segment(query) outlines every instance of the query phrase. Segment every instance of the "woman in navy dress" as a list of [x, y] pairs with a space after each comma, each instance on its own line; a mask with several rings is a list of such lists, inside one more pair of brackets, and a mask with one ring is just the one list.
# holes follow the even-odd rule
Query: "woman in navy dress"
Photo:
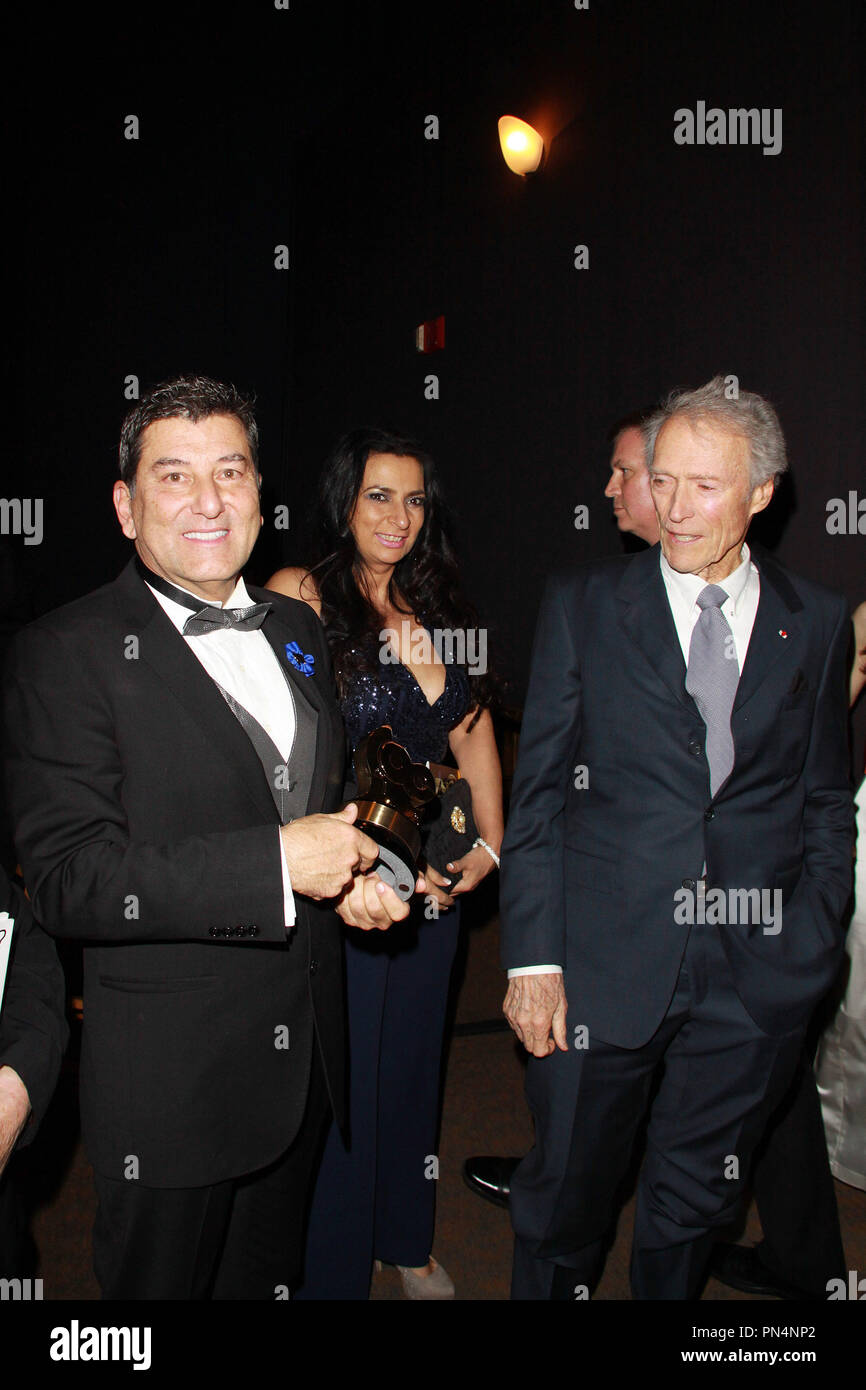
[[[368, 1299], [374, 1259], [398, 1267], [407, 1297], [421, 1299], [454, 1298], [454, 1284], [432, 1255], [443, 1032], [451, 971], [457, 945], [461, 897], [496, 867], [502, 835], [501, 776], [489, 707], [492, 683], [486, 671], [486, 647], [462, 590], [432, 459], [418, 443], [393, 433], [365, 428], [344, 436], [333, 449], [320, 480], [318, 510], [318, 561], [309, 569], [281, 569], [268, 586], [309, 603], [320, 615], [328, 634], [351, 751], [371, 729], [387, 722], [414, 762], [442, 762], [449, 750], [470, 786], [479, 842], [442, 872], [426, 867], [427, 896], [417, 897], [410, 918], [383, 935], [346, 931], [350, 1120], [349, 1149], [331, 1126], [312, 1202], [303, 1285], [297, 1296], [303, 1299]], [[471, 665], [454, 661], [440, 634], [460, 634]]]

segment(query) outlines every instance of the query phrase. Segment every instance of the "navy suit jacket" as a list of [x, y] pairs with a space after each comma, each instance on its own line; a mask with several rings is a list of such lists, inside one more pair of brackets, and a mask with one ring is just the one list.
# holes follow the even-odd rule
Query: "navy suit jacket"
[[780, 930], [765, 931], [766, 921], [723, 922], [719, 928], [741, 1002], [762, 1030], [775, 1035], [801, 1027], [835, 977], [843, 941], [842, 918], [851, 889], [853, 824], [847, 737], [847, 657], [851, 628], [844, 599], [786, 571], [770, 555], [752, 552], [760, 575], [760, 601], [732, 713], [735, 766], [714, 799], [710, 794], [705, 725], [685, 686], [686, 669], [654, 547], [640, 554], [593, 563], [551, 578], [541, 607], [502, 863], [502, 956], [505, 967], [560, 963], [565, 969], [570, 1028], [580, 1023], [605, 1041], [633, 1049], [650, 1039], [670, 1003], [689, 930], [681, 904], [706, 863], [707, 889], [722, 888], [729, 917], [730, 889], [769, 890], [768, 903], [781, 902]]
[[[330, 906], [296, 896], [297, 926], [286, 935], [276, 809], [259, 757], [217, 688], [130, 563], [116, 581], [33, 623], [15, 638], [6, 674], [7, 783], [16, 844], [36, 917], [52, 934], [86, 942], [81, 1084], [83, 1132], [92, 1163], [103, 1174], [121, 1180], [129, 1169], [146, 1187], [204, 1186], [259, 1169], [284, 1152], [301, 1126], [313, 1047], [317, 1038], [335, 1110], [341, 1113], [344, 1057], [341, 923]], [[261, 629], [300, 693], [316, 711], [316, 755], [308, 811], [332, 811], [341, 805], [345, 741], [324, 631], [307, 604], [251, 588], [251, 598], [274, 603]], [[314, 674], [306, 678], [287, 661], [285, 646], [294, 640], [315, 658]]]

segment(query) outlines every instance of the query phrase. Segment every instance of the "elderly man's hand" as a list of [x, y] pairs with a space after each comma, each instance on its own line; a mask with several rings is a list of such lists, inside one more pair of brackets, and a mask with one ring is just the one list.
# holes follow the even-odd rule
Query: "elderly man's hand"
[[[395, 922], [402, 920], [409, 915], [410, 902], [404, 901], [374, 873], [357, 875], [335, 905], [336, 911], [347, 925], [354, 926], [364, 930], [386, 930]], [[416, 879], [416, 892], [424, 892], [426, 886], [423, 877]]]
[[30, 1114], [30, 1103], [27, 1089], [15, 1070], [8, 1066], [1, 1066], [0, 1071], [0, 1175]]
[[312, 814], [285, 825], [280, 830], [285, 858], [289, 871], [293, 890], [317, 900], [340, 896], [346, 889], [352, 890], [354, 876], [369, 869], [378, 857], [378, 845], [354, 825], [357, 815], [357, 804], [350, 803], [339, 812]]
[[510, 978], [503, 1006], [503, 1011], [511, 1027], [528, 1052], [537, 1057], [545, 1057], [554, 1051], [554, 1047], [567, 1052], [566, 1029], [567, 1004], [562, 974], [555, 973], [517, 975]]

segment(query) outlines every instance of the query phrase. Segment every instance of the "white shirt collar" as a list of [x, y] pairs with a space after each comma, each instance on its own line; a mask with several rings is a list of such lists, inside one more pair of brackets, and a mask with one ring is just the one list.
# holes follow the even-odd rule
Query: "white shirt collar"
[[[691, 606], [696, 605], [697, 598], [707, 584], [705, 579], [697, 575], [677, 572], [668, 562], [660, 550], [660, 566], [667, 586], [675, 591], [681, 600]], [[737, 568], [718, 585], [728, 594], [732, 613], [736, 614], [745, 591], [751, 571], [751, 560], [749, 548], [744, 541], [741, 552], [741, 561]]]

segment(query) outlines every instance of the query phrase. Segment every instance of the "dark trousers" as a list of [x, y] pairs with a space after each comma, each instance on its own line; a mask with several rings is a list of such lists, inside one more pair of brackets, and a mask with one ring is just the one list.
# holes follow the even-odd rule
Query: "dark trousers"
[[[590, 1037], [587, 1047], [528, 1061], [526, 1094], [535, 1119], [536, 1145], [513, 1175], [510, 1208], [516, 1237], [512, 1297], [520, 1299], [572, 1299], [592, 1290], [599, 1276], [609, 1228], [654, 1081], [659, 1085], [649, 1110], [645, 1157], [639, 1177], [631, 1272], [632, 1295], [637, 1299], [690, 1299], [699, 1295], [716, 1227], [729, 1224], [737, 1212], [753, 1153], [770, 1115], [788, 1088], [802, 1045], [802, 1031], [771, 1038], [757, 1027], [737, 996], [717, 928], [707, 925], [692, 927], [671, 1004], [653, 1039], [639, 1049], [623, 1049]], [[579, 1020], [578, 990], [565, 977], [570, 1038]]]
[[314, 1047], [307, 1107], [300, 1132], [288, 1150], [265, 1169], [214, 1185], [192, 1188], [147, 1188], [133, 1181], [116, 1181], [95, 1173], [98, 1204], [94, 1233], [94, 1266], [104, 1299], [161, 1300], [273, 1300], [287, 1297], [298, 1284], [302, 1258], [304, 1218], [328, 1103], [321, 1062]]
[[435, 1212], [436, 1162], [444, 1026], [449, 984], [459, 933], [459, 905], [428, 921], [418, 901], [409, 919], [385, 934], [346, 932], [350, 1139], [348, 1149], [332, 1124], [317, 1177], [309, 1225], [300, 1299], [367, 1300], [374, 1258], [412, 1268], [425, 1265], [431, 1252]]
[[826, 1298], [828, 1280], [846, 1277], [846, 1266], [834, 1188], [815, 1077], [808, 1052], [803, 1051], [792, 1086], [770, 1120], [767, 1131], [756, 1152], [751, 1182], [764, 1236], [759, 1248], [762, 1263], [784, 1280], [817, 1297]]

